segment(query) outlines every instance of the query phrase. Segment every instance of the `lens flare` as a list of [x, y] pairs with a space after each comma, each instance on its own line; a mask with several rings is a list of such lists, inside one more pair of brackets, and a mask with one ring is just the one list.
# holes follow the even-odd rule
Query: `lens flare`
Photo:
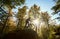
[[31, 22], [36, 26], [39, 26], [39, 19], [36, 19]]

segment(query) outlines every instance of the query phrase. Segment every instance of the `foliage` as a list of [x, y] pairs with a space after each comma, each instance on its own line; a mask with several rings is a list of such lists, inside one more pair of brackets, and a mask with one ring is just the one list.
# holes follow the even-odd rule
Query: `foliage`
[[[17, 6], [25, 3], [25, 0], [0, 0], [0, 7], [6, 6], [8, 10], [8, 13], [6, 11], [7, 14], [3, 14], [5, 15], [1, 16], [2, 18], [1, 17], [1, 22], [5, 23], [1, 26], [3, 26], [2, 29], [1, 33], [4, 33], [2, 32], [6, 33], [4, 32], [5, 30], [5, 29], [9, 27], [11, 24], [9, 24], [11, 21], [10, 17], [13, 17], [12, 9], [16, 7], [14, 6]], [[2, 12], [2, 14], [5, 13], [5, 12]], [[7, 15], [9, 16], [4, 16], [6, 15], [9, 14]], [[4, 11], [4, 9], [1, 10]], [[6, 9], [5, 8], [5, 10], [6, 10]], [[1, 12], [1, 11], [0, 10], [0, 12]], [[12, 26], [13, 26], [14, 25], [12, 25]], [[9, 29], [6, 30], [8, 32], [7, 30]]]
[[[55, 2], [55, 6], [52, 7], [52, 10], [54, 10], [53, 14], [58, 14], [60, 11], [60, 0], [54, 0]], [[60, 21], [60, 17], [56, 17], [58, 18], [54, 18], [57, 19]], [[60, 16], [60, 15], [59, 14], [59, 16]]]
[[[60, 29], [59, 29], [60, 28], [60, 26], [56, 26], [56, 25], [50, 25], [50, 31], [49, 30], [50, 34], [49, 34], [49, 38], [48, 39], [60, 39], [60, 32], [59, 31]], [[58, 29], [59, 29], [59, 30]]]
[[0, 0], [0, 3], [6, 6], [6, 5], [11, 7], [11, 9], [14, 5], [14, 8], [17, 4], [18, 5], [24, 4], [25, 0]]
[[51, 9], [55, 11], [55, 14], [59, 12], [60, 12], [60, 0], [57, 0], [55, 6], [51, 7], [53, 8]]
[[36, 30], [37, 26], [41, 26], [39, 24], [36, 26], [33, 21], [33, 20], [37, 19], [40, 20], [40, 11], [39, 13], [40, 7], [35, 4], [32, 6], [31, 7], [29, 10], [28, 14], [30, 18], [31, 25], [31, 29], [33, 26], [33, 30], [34, 28], [36, 32]]
[[26, 14], [26, 12], [27, 6], [25, 6], [23, 7], [18, 9], [17, 17], [18, 19], [18, 23], [17, 28], [23, 29], [25, 25], [25, 22], [24, 17]]
[[30, 15], [31, 19], [39, 18], [40, 12], [39, 14], [40, 7], [39, 7], [35, 4], [30, 8], [29, 13], [29, 17]]
[[[12, 20], [13, 19], [13, 13], [12, 13], [12, 10], [14, 7], [18, 5], [24, 4], [25, 0], [4, 0], [2, 1], [2, 0], [0, 0], [0, 3], [3, 3], [2, 5], [4, 5], [4, 6], [8, 7], [8, 13], [6, 12], [2, 9], [0, 12], [2, 13], [0, 13], [0, 26], [3, 26], [2, 31], [5, 36], [4, 36], [4, 39], [6, 38], [12, 38], [13, 35], [13, 38], [17, 39], [16, 38], [23, 38], [24, 39], [24, 38], [30, 39], [31, 38], [31, 39], [33, 38], [33, 39], [57, 39], [57, 38], [60, 38], [60, 37], [57, 37], [58, 34], [60, 34], [60, 27], [57, 26], [54, 26], [55, 25], [49, 24], [50, 17], [49, 14], [47, 12], [40, 12], [40, 7], [37, 6], [35, 3], [33, 6], [32, 5], [28, 12], [27, 12], [27, 6], [24, 6], [21, 8], [18, 9], [18, 13], [16, 15], [17, 20], [16, 21], [18, 21], [16, 22], [17, 23], [13, 22], [14, 20]], [[34, 25], [34, 22], [37, 22], [37, 21], [35, 21], [35, 19], [40, 19], [38, 20], [39, 21], [39, 25], [38, 26]], [[58, 5], [57, 5], [59, 2], [57, 1], [58, 3], [56, 4], [57, 7], [55, 7], [55, 12], [57, 12], [60, 8], [59, 8], [60, 6], [58, 7]], [[26, 24], [26, 21], [30, 21], [31, 22], [31, 25], [28, 25], [28, 27], [29, 29], [26, 28], [27, 24]], [[45, 25], [42, 24], [42, 26], [40, 24], [41, 19], [45, 22]], [[23, 18], [25, 17], [26, 13], [28, 13], [28, 18], [26, 19]], [[42, 17], [40, 18], [40, 16]], [[27, 22], [29, 24], [29, 22]], [[37, 38], [39, 36], [39, 38]], [[10, 2], [8, 3], [8, 2]], [[27, 19], [29, 19], [27, 20]], [[34, 20], [34, 22], [33, 21]], [[45, 27], [45, 26], [47, 26]], [[18, 27], [16, 28], [16, 27]], [[46, 27], [48, 27], [46, 28]], [[8, 32], [6, 33], [6, 32]], [[1, 33], [0, 34], [1, 35]], [[59, 8], [59, 9], [58, 8]], [[6, 10], [6, 9], [5, 9]], [[18, 23], [17, 22], [18, 22]], [[32, 22], [33, 22], [33, 23]], [[1, 29], [1, 28], [0, 28]], [[41, 29], [41, 30], [40, 30]], [[5, 34], [6, 34], [6, 35]], [[60, 36], [60, 35], [59, 35]]]
[[48, 13], [46, 12], [43, 13], [42, 11], [41, 15], [42, 19], [45, 23], [47, 26], [48, 28], [49, 26], [49, 21], [50, 17]]
[[1, 6], [0, 8], [0, 25], [1, 31], [0, 32], [2, 32], [2, 29], [4, 25], [5, 27], [6, 20], [8, 16], [8, 14]]

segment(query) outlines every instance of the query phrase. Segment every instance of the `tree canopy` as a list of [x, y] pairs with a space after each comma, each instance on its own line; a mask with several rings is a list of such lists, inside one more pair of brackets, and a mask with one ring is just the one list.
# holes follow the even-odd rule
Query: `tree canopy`
[[0, 0], [0, 3], [1, 5], [10, 6], [11, 8], [16, 6], [19, 5], [24, 4], [25, 0]]
[[56, 11], [53, 13], [55, 14], [57, 13], [60, 12], [60, 0], [55, 0], [56, 3], [55, 6], [52, 7], [52, 10]]

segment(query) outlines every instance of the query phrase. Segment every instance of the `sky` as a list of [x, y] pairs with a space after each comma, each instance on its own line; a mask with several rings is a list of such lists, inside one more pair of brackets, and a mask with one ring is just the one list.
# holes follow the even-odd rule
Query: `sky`
[[[50, 13], [52, 13], [52, 10], [51, 9], [54, 5], [55, 4], [53, 0], [26, 0], [25, 3], [26, 7], [27, 5], [28, 7], [29, 8], [35, 4], [38, 6], [40, 6], [41, 11], [45, 11], [43, 12], [48, 11]], [[15, 9], [15, 11], [16, 11], [16, 10]]]
[[44, 12], [47, 11], [50, 13], [52, 13], [52, 12], [51, 8], [55, 5], [54, 4], [53, 0], [26, 0], [25, 6], [26, 4], [29, 8], [35, 4], [38, 6], [40, 6], [42, 12], [43, 10]]

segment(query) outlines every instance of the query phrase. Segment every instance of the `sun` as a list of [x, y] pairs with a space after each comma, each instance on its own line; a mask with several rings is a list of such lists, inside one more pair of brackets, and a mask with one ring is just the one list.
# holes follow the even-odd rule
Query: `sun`
[[39, 19], [36, 19], [31, 22], [36, 26], [39, 26]]

